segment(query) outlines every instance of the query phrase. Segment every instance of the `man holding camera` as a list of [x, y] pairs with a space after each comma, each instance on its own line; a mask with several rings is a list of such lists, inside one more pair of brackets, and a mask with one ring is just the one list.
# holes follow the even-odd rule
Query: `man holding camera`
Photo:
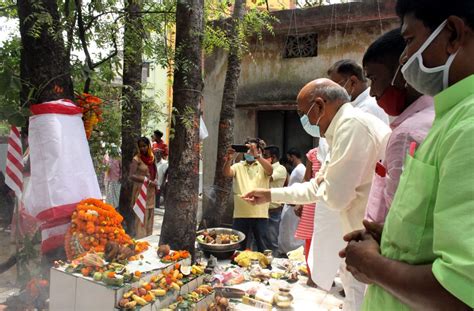
[[233, 164], [236, 152], [233, 148], [229, 148], [226, 155], [223, 174], [227, 177], [233, 177], [233, 196], [234, 198], [233, 229], [243, 232], [247, 236], [241, 246], [242, 249], [249, 248], [252, 244], [251, 236], [253, 235], [258, 251], [262, 252], [267, 248], [265, 244], [265, 236], [268, 224], [268, 214], [269, 204], [267, 203], [256, 205], [252, 205], [241, 198], [242, 195], [256, 188], [263, 188], [268, 189], [273, 170], [272, 165], [266, 160], [262, 156], [265, 146], [263, 141], [258, 139], [249, 139], [245, 143], [248, 149], [244, 154], [244, 160], [237, 163]]

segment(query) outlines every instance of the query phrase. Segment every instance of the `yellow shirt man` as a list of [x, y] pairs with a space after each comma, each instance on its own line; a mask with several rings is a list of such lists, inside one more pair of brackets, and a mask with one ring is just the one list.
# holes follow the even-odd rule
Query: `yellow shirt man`
[[[284, 186], [287, 176], [287, 171], [285, 167], [278, 162], [276, 162], [272, 164], [273, 169], [273, 173], [271, 177], [270, 186], [270, 188], [279, 188]], [[269, 209], [274, 209], [279, 207], [282, 205], [279, 203], [270, 203]]]
[[268, 189], [270, 185], [270, 180], [271, 176], [267, 176], [262, 165], [257, 162], [249, 163], [245, 161], [241, 161], [232, 165], [231, 168], [234, 174], [233, 183], [234, 205], [234, 211], [233, 218], [268, 218], [268, 212], [269, 204], [267, 203], [259, 205], [252, 205], [243, 200], [240, 196], [256, 188], [264, 188]]

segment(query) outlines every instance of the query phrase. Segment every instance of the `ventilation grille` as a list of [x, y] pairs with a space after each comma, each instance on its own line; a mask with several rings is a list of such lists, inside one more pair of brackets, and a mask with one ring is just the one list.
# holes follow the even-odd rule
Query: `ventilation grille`
[[313, 57], [317, 57], [318, 43], [318, 38], [317, 34], [306, 34], [304, 35], [288, 35], [287, 38], [284, 51], [283, 58], [292, 58]]

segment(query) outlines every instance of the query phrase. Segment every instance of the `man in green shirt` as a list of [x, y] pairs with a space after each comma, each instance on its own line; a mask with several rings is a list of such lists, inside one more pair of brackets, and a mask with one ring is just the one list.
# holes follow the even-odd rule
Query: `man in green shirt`
[[397, 13], [402, 19], [402, 34], [407, 44], [406, 48], [400, 59], [405, 80], [419, 92], [428, 95], [434, 96], [436, 116], [431, 130], [421, 146], [410, 145], [398, 188], [382, 231], [382, 225], [364, 222], [365, 230], [352, 232], [344, 237], [349, 243], [340, 255], [345, 258], [348, 269], [357, 279], [370, 285], [364, 300], [364, 310], [469, 310], [474, 307], [474, 167], [472, 159], [474, 150], [474, 0], [397, 0]]

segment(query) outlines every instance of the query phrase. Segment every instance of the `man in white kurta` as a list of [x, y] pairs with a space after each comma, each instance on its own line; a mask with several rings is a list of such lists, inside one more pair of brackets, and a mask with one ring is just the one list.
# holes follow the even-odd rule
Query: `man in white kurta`
[[[384, 158], [385, 147], [391, 130], [384, 122], [373, 116], [353, 107], [350, 103], [347, 92], [333, 81], [326, 79], [317, 79], [307, 84], [300, 92], [297, 99], [298, 105], [298, 111], [303, 120], [306, 115], [310, 125], [304, 123], [305, 130], [313, 135], [319, 135], [319, 130], [326, 139], [329, 146], [330, 160], [325, 166], [323, 172], [308, 182], [285, 188], [259, 189], [243, 195], [244, 199], [255, 204], [260, 204], [267, 201], [297, 204], [305, 204], [323, 202], [329, 209], [338, 211], [344, 234], [363, 228], [362, 224], [372, 180], [377, 162]], [[364, 292], [365, 286], [356, 280], [344, 268], [342, 280], [346, 296], [343, 310], [360, 310]]]
[[379, 107], [374, 97], [370, 96], [370, 88], [362, 66], [353, 60], [349, 59], [342, 59], [333, 64], [328, 71], [329, 78], [346, 89], [351, 98], [351, 102], [352, 106], [361, 110], [364, 112], [374, 115], [388, 125], [389, 123], [389, 117], [381, 107]]

